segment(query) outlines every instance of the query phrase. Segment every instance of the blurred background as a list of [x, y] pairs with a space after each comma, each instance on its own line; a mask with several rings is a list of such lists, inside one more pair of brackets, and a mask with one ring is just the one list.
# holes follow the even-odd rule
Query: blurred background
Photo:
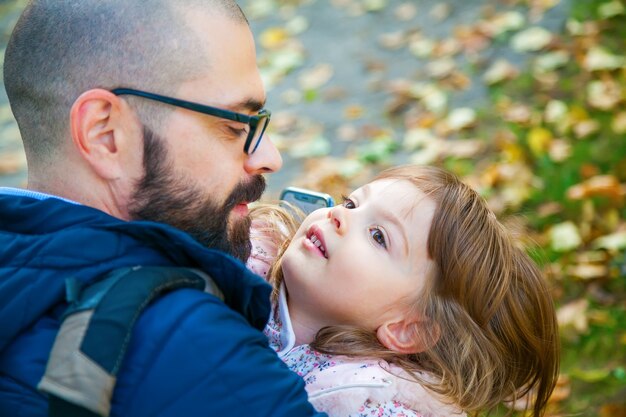
[[[434, 164], [452, 170], [481, 192], [494, 211], [520, 234], [533, 258], [543, 267], [557, 304], [563, 346], [561, 376], [551, 404], [549, 416], [626, 416], [626, 3], [622, 0], [240, 0], [257, 40], [258, 60], [268, 93], [267, 107], [273, 111], [270, 135], [285, 158], [283, 171], [270, 176], [267, 199], [276, 199], [284, 186], [296, 185], [330, 193], [337, 199], [388, 166], [401, 163]], [[2, 88], [0, 95], [0, 186], [24, 186], [26, 165], [19, 134]], [[0, 22], [2, 50], [25, 0], [0, 1]]]

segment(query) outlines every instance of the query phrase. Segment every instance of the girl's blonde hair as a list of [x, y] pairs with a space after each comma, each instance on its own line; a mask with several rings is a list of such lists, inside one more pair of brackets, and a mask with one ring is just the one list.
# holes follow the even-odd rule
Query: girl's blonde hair
[[[515, 242], [477, 193], [451, 173], [434, 167], [402, 166], [383, 171], [374, 180], [395, 179], [408, 181], [432, 199], [437, 205], [428, 237], [428, 253], [436, 266], [430, 275], [427, 289], [416, 299], [416, 307], [434, 324], [416, 329], [415, 334], [422, 345], [426, 339], [434, 342], [424, 351], [412, 354], [402, 354], [388, 349], [379, 342], [374, 331], [344, 326], [331, 326], [320, 330], [311, 346], [322, 353], [384, 359], [400, 366], [414, 376], [420, 383], [451, 401], [470, 414], [490, 410], [503, 401], [513, 401], [525, 396], [533, 397], [529, 405], [535, 417], [542, 415], [556, 383], [559, 367], [559, 344], [557, 323], [552, 299], [540, 270], [524, 251], [516, 246]], [[282, 280], [281, 253], [270, 271], [270, 280], [277, 289]]]

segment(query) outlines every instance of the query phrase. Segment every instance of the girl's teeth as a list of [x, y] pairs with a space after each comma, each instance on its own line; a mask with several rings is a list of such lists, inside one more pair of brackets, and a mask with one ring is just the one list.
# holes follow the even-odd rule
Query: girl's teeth
[[325, 249], [322, 245], [322, 242], [314, 235], [313, 235], [308, 239], [325, 254]]

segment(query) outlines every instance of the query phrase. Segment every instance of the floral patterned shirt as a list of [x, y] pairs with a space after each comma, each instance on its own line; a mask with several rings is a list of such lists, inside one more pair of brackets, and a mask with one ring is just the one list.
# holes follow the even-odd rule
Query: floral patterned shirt
[[[270, 345], [287, 365], [292, 370], [303, 378], [307, 386], [316, 383], [316, 375], [320, 375], [320, 371], [332, 372], [332, 368], [344, 363], [343, 359], [320, 353], [311, 348], [308, 344], [295, 346], [295, 335], [291, 326], [284, 288], [279, 295], [279, 303], [273, 307], [272, 314], [264, 332], [268, 339]], [[383, 402], [373, 401], [369, 399], [362, 404], [349, 414], [349, 417], [422, 417], [422, 415], [412, 410], [403, 403], [394, 400]], [[377, 366], [376, 362], [368, 361], [360, 365], [361, 369]]]

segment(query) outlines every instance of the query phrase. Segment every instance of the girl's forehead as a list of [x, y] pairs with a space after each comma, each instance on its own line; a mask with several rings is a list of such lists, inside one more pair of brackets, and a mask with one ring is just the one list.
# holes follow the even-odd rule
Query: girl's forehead
[[383, 179], [373, 181], [355, 190], [354, 193], [362, 197], [375, 199], [386, 204], [396, 204], [409, 205], [413, 207], [421, 201], [425, 199], [429, 199], [416, 185], [405, 179]]

